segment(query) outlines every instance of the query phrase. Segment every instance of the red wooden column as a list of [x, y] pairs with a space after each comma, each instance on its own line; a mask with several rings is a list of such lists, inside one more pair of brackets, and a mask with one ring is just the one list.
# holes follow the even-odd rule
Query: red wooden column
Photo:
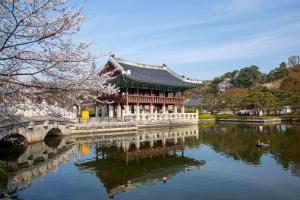
[[140, 92], [138, 87], [137, 90], [137, 94], [138, 96], [137, 101], [137, 105], [139, 105], [140, 99]]
[[163, 95], [164, 93], [163, 98], [163, 104], [162, 113], [165, 113], [166, 111], [166, 93], [167, 92], [163, 91]]
[[181, 102], [180, 103], [182, 107], [183, 105], [183, 90], [181, 93]]
[[126, 88], [125, 99], [127, 107], [128, 105], [128, 99], [129, 101], [128, 97], [129, 99], [128, 88]]
[[135, 114], [138, 115], [140, 114], [140, 106], [139, 108], [140, 104], [140, 92], [138, 86], [137, 88], [137, 95], [136, 106], [136, 110]]
[[125, 113], [125, 114], [129, 114], [129, 99], [128, 88], [126, 88], [125, 97], [125, 107], [124, 105], [125, 109], [124, 107]]
[[153, 112], [154, 109], [153, 104], [153, 100], [154, 98], [152, 96], [153, 93], [151, 89], [150, 91], [150, 114], [153, 114], [154, 110]]

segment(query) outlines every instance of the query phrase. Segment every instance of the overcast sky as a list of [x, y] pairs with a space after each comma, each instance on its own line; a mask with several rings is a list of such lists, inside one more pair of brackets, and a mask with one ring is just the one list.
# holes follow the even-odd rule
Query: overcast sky
[[[300, 0], [86, 0], [83, 14], [87, 16], [87, 20], [83, 26], [77, 39], [92, 42], [91, 52], [98, 55], [113, 52], [116, 56], [126, 59], [143, 63], [156, 64], [166, 64], [178, 73], [192, 78], [205, 79], [211, 79], [224, 73], [230, 71], [254, 64], [260, 67], [263, 72], [267, 72], [292, 55], [300, 55]], [[100, 67], [107, 58], [103, 58], [98, 61]], [[83, 1], [71, 0], [72, 5]]]

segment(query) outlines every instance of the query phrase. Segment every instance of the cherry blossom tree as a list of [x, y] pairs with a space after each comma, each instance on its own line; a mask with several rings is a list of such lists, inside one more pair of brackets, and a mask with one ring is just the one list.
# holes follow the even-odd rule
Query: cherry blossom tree
[[16, 115], [13, 110], [18, 105], [23, 105], [17, 109], [26, 109], [24, 102], [29, 100], [38, 102], [42, 99], [52, 98], [62, 100], [70, 104], [85, 101], [89, 99], [97, 101], [99, 94], [111, 94], [116, 92], [116, 87], [107, 84], [108, 76], [104, 75], [100, 76], [95, 64], [96, 57], [92, 55], [88, 51], [90, 44], [86, 43], [78, 43], [73, 40], [73, 36], [79, 32], [81, 24], [85, 21], [85, 17], [81, 16], [82, 6], [74, 9], [70, 9], [67, 0], [0, 0], [0, 89], [2, 94], [0, 98], [0, 112], [2, 117], [7, 118], [14, 118]]

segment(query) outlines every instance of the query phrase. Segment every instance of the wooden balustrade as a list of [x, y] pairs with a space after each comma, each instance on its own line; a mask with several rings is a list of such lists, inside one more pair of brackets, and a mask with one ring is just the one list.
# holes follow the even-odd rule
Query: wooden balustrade
[[[167, 104], [182, 105], [183, 101], [183, 98], [177, 97], [168, 97], [150, 96], [144, 96], [132, 95], [128, 95], [128, 103], [133, 104], [138, 104], [136, 103], [143, 104]], [[126, 96], [108, 96], [104, 97], [101, 97], [100, 100], [105, 101], [109, 101], [115, 103], [126, 103]]]

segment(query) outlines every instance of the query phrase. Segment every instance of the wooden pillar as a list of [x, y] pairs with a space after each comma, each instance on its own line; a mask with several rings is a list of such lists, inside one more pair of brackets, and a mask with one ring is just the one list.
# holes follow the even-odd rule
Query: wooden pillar
[[138, 87], [137, 90], [137, 96], [138, 96], [137, 100], [137, 104], [139, 104], [140, 98], [140, 92]]
[[128, 100], [129, 96], [128, 92], [128, 88], [126, 88], [126, 93], [125, 94], [126, 98], [125, 96], [126, 105], [128, 106]]
[[136, 104], [136, 112], [137, 118], [139, 121], [140, 115], [140, 107], [139, 103], [140, 99], [140, 92], [138, 87], [137, 90], [137, 94], [138, 96]]
[[118, 119], [122, 118], [121, 107], [120, 103], [118, 103], [117, 108], [117, 117]]
[[125, 98], [124, 113], [125, 115], [130, 114], [129, 111], [129, 99], [128, 88], [126, 88], [125, 94]]

